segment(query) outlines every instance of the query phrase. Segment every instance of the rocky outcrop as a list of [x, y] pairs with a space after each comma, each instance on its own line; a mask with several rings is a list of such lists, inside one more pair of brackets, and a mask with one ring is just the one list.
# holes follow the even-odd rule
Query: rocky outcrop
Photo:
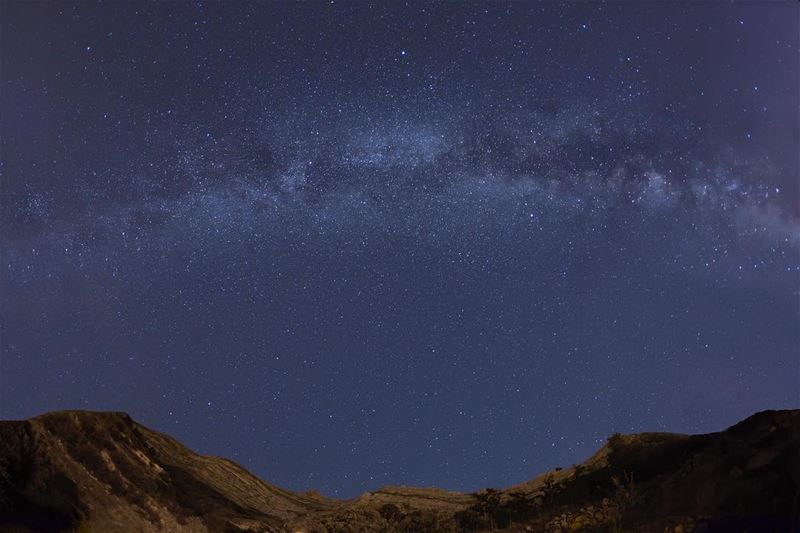
[[1, 494], [3, 505], [0, 523], [30, 526], [34, 530], [50, 531], [80, 529], [95, 531], [249, 531], [278, 530], [293, 517], [326, 509], [332, 502], [291, 493], [265, 483], [231, 461], [195, 454], [170, 437], [145, 428], [123, 413], [60, 412], [45, 415], [23, 422], [3, 422], [0, 426], [0, 453], [3, 469]]
[[285, 531], [334, 532], [485, 531], [489, 530], [562, 532], [581, 531], [777, 531], [791, 531], [797, 527], [800, 504], [800, 411], [774, 411], [759, 413], [720, 433], [693, 436], [658, 433], [612, 436], [604, 447], [583, 463], [544, 474], [525, 483], [502, 490], [488, 489], [472, 494], [406, 487], [385, 487], [352, 500], [331, 500], [314, 493], [292, 493], [264, 482], [229, 460], [198, 455], [168, 436], [140, 426], [126, 414], [70, 411], [47, 414], [25, 421], [0, 422], [0, 531], [281, 532]]

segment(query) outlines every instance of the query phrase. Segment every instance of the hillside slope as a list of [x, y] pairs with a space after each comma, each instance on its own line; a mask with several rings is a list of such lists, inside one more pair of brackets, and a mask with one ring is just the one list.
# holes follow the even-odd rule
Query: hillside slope
[[29, 420], [0, 422], [0, 531], [280, 532], [285, 531], [476, 531], [502, 529], [513, 531], [794, 531], [800, 509], [800, 411], [771, 411], [759, 413], [720, 433], [692, 436], [658, 433], [611, 436], [607, 445], [581, 464], [551, 472], [505, 490], [487, 489], [471, 495], [432, 489], [386, 487], [350, 501], [330, 500], [317, 495], [292, 493], [264, 482], [229, 460], [198, 455], [170, 437], [141, 426], [124, 413], [67, 411], [46, 414]]

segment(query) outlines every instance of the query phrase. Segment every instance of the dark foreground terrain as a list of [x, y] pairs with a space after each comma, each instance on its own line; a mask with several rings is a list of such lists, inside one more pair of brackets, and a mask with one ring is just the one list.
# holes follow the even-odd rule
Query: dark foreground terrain
[[525, 483], [502, 490], [488, 489], [472, 494], [402, 487], [386, 487], [347, 501], [330, 500], [312, 493], [293, 493], [265, 483], [231, 461], [196, 454], [168, 436], [140, 426], [126, 414], [72, 411], [46, 414], [29, 420], [0, 422], [0, 531], [157, 532], [367, 531], [374, 532], [425, 531], [633, 531], [681, 532], [700, 531], [796, 531], [800, 509], [800, 410], [759, 412], [723, 432], [694, 436], [660, 433], [612, 436], [605, 445], [584, 463], [547, 473]]

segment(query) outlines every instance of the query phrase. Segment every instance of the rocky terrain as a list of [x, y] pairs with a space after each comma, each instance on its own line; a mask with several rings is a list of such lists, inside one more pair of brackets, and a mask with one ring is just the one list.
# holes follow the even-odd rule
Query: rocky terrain
[[25, 421], [0, 421], [0, 532], [62, 531], [89, 532], [271, 532], [532, 531], [554, 532], [583, 531], [752, 531], [800, 531], [800, 410], [759, 412], [723, 432], [694, 436], [660, 433], [615, 435], [587, 461], [542, 475], [528, 482], [502, 490], [488, 489], [471, 494], [405, 487], [386, 487], [351, 500], [331, 500], [313, 493], [292, 493], [264, 482], [229, 460], [198, 455], [168, 436], [140, 426], [126, 414], [73, 411], [50, 413]]

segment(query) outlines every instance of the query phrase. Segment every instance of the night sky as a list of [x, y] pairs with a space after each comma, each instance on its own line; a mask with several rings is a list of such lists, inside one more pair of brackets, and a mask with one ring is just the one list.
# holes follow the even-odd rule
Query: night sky
[[335, 1], [299, 3], [4, 2], [0, 5], [2, 136], [0, 320], [0, 418], [21, 418], [67, 408], [119, 410], [201, 452], [229, 457], [272, 483], [294, 490], [316, 489], [329, 496], [349, 497], [385, 484], [432, 485], [465, 491], [520, 482], [548, 469], [582, 461], [614, 431], [717, 431], [760, 409], [800, 407], [800, 204], [798, 150], [800, 2], [376, 3]]

